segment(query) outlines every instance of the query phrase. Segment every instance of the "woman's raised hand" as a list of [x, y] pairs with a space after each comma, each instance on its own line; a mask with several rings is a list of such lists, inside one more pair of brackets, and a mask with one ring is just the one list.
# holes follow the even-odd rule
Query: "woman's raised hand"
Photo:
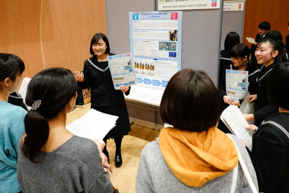
[[83, 73], [79, 71], [75, 71], [76, 76], [75, 76], [77, 81], [79, 82], [83, 82], [84, 80], [84, 74]]

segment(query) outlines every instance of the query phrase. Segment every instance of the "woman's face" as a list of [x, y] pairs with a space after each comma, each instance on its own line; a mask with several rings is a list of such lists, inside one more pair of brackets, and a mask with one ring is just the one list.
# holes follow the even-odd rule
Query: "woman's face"
[[104, 55], [107, 48], [107, 46], [105, 42], [104, 43], [103, 39], [99, 39], [98, 43], [96, 43], [92, 45], [92, 49], [94, 53], [98, 58], [98, 56], [102, 56]]
[[234, 66], [238, 68], [245, 67], [245, 68], [248, 66], [244, 66], [247, 64], [247, 56], [246, 56], [243, 58], [239, 57], [235, 58], [236, 57], [231, 57], [231, 61], [232, 61]]
[[267, 66], [273, 63], [275, 59], [274, 58], [278, 55], [278, 51], [274, 51], [271, 44], [268, 42], [263, 42], [265, 43], [261, 43], [257, 48], [256, 47], [255, 54], [257, 61], [258, 64], [265, 64], [263, 65]]

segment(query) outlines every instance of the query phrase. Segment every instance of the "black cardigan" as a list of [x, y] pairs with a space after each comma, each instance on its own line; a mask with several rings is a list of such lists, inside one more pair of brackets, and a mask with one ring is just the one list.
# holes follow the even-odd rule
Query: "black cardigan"
[[278, 112], [278, 108], [269, 101], [267, 97], [267, 82], [271, 71], [276, 64], [277, 63], [272, 63], [272, 64], [267, 67], [267, 68], [263, 65], [262, 64], [261, 71], [257, 79], [257, 84], [258, 88], [257, 95], [257, 99], [255, 102], [258, 108], [258, 110], [253, 113], [255, 118], [255, 120], [254, 124], [257, 126], [270, 115], [274, 114], [274, 113]]
[[[84, 63], [84, 68], [83, 72], [84, 76], [84, 82], [80, 83], [81, 82], [78, 82], [78, 86], [83, 89], [86, 88], [91, 87], [91, 103], [92, 107], [95, 106], [109, 106], [117, 104], [124, 101], [124, 96], [122, 91], [114, 89], [113, 83], [111, 75], [109, 68], [103, 70], [102, 67], [107, 64], [104, 64], [107, 62], [98, 62], [98, 61], [95, 55], [89, 59], [94, 64], [91, 64], [87, 59]], [[130, 89], [124, 94], [128, 95], [130, 91]], [[115, 55], [111, 53], [110, 53], [109, 55]]]
[[[247, 149], [249, 153], [257, 175], [259, 186], [259, 191], [267, 193], [271, 192], [282, 193], [287, 193], [289, 190], [289, 140], [287, 136], [279, 129], [274, 126], [270, 124], [265, 124], [260, 126], [256, 133], [253, 136], [253, 142], [252, 153]], [[285, 128], [289, 133], [289, 113], [276, 113], [276, 114], [269, 116], [266, 121], [270, 120], [275, 122], [279, 124]]]

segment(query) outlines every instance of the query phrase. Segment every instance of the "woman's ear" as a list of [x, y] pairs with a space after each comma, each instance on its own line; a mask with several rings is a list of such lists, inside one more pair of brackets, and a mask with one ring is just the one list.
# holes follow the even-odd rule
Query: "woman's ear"
[[8, 77], [3, 80], [3, 81], [5, 85], [5, 86], [9, 86], [9, 84], [13, 81]]
[[280, 51], [276, 50], [272, 53], [272, 57], [274, 58], [278, 56], [279, 52]]
[[243, 61], [247, 61], [248, 60], [248, 56], [244, 56], [243, 59]]

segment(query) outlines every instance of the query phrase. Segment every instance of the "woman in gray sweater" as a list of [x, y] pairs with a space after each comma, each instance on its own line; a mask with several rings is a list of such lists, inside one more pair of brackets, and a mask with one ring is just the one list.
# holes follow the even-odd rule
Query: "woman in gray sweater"
[[[145, 146], [141, 154], [136, 180], [136, 193], [164, 192], [169, 193], [196, 192], [201, 193], [216, 192], [229, 193], [232, 187], [233, 169], [237, 166], [238, 160], [236, 145], [246, 164], [250, 174], [256, 187], [258, 187], [256, 175], [249, 156], [245, 148], [240, 140], [231, 134], [234, 142], [225, 134], [215, 127], [221, 113], [219, 104], [218, 91], [209, 77], [203, 71], [195, 71], [191, 69], [184, 69], [174, 75], [169, 82], [164, 92], [160, 107], [160, 113], [163, 121], [174, 126], [162, 129], [159, 138]], [[237, 177], [236, 192], [241, 192], [242, 188], [250, 187], [239, 165]]]
[[75, 107], [76, 93], [76, 80], [69, 70], [58, 68], [50, 68], [40, 72], [33, 77], [28, 86], [26, 100], [26, 104], [32, 107], [25, 118], [25, 132], [20, 139], [18, 144], [20, 152], [18, 159], [17, 171], [18, 179], [21, 189], [25, 192], [33, 193], [48, 192], [112, 192], [113, 188], [108, 175], [104, 170], [103, 165], [107, 168], [111, 169], [104, 154], [100, 153], [105, 146], [104, 142], [95, 141], [74, 136], [66, 130], [66, 115]]

